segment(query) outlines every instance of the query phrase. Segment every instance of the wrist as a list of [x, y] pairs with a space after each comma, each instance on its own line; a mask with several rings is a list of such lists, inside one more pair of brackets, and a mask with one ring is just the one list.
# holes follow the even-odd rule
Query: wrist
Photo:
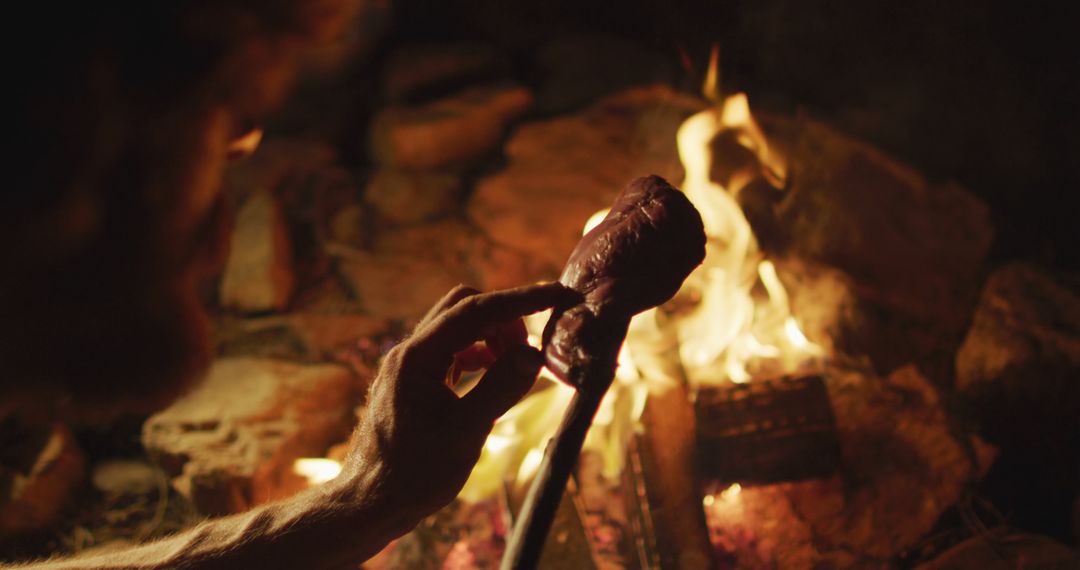
[[401, 536], [413, 529], [428, 513], [418, 508], [408, 498], [394, 492], [392, 475], [385, 463], [379, 460], [354, 461], [343, 470], [339, 477], [317, 488], [327, 511], [337, 513], [348, 528], [363, 529], [368, 533], [375, 532], [387, 542]]

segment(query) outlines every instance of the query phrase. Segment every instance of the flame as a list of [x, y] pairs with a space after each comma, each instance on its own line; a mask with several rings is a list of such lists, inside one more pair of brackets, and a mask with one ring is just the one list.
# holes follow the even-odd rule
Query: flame
[[600, 224], [610, 211], [610, 207], [596, 212], [586, 221], [583, 230], [583, 235], [586, 234]]
[[328, 482], [336, 478], [340, 473], [342, 469], [342, 464], [335, 460], [323, 458], [300, 458], [295, 461], [293, 465], [293, 471], [307, 480], [309, 485], [313, 486]]
[[[733, 184], [744, 184], [754, 176], [761, 176], [771, 181], [786, 174], [786, 167], [770, 149], [763, 132], [751, 115], [747, 95], [741, 93], [725, 98], [719, 106], [700, 112], [685, 121], [677, 135], [678, 148], [686, 174], [682, 189], [702, 214], [708, 240], [705, 260], [687, 284], [701, 300], [695, 310], [679, 322], [682, 358], [692, 381], [702, 383], [730, 382], [742, 383], [751, 380], [753, 365], [772, 360], [765, 369], [793, 370], [806, 359], [821, 355], [821, 349], [806, 338], [791, 313], [788, 297], [774, 266], [760, 251], [750, 226], [732, 192], [711, 179], [712, 159], [710, 143], [720, 132], [733, 131], [736, 140], [758, 158], [760, 168], [732, 180]], [[768, 296], [763, 302], [754, 299], [753, 291], [759, 283]]]

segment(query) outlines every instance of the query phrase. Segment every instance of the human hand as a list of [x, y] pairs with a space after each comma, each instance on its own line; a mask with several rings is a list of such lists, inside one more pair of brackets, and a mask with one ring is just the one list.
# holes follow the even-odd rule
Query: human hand
[[[377, 496], [366, 499], [391, 501], [397, 509], [411, 513], [416, 520], [449, 503], [462, 488], [496, 419], [525, 394], [534, 381], [543, 361], [540, 351], [528, 345], [521, 317], [548, 308], [579, 303], [579, 294], [556, 282], [487, 293], [459, 286], [438, 302], [416, 327], [413, 334], [386, 355], [369, 394], [369, 398], [346, 465], [346, 473], [363, 474]], [[461, 397], [452, 389], [461, 371], [488, 368], [477, 385]]]

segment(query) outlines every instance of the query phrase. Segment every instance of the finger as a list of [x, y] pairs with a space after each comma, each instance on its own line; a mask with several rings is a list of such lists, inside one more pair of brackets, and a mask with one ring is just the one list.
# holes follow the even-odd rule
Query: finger
[[528, 332], [523, 319], [518, 318], [507, 323], [502, 323], [494, 327], [494, 330], [485, 332], [484, 336], [484, 340], [487, 345], [495, 355], [501, 355], [509, 346], [524, 344], [528, 344]]
[[499, 323], [505, 323], [548, 308], [573, 304], [580, 299], [580, 295], [558, 283], [547, 283], [476, 295], [465, 298], [433, 320], [430, 325], [415, 334], [413, 340], [415, 350], [428, 359], [443, 359], [471, 345], [482, 337], [484, 331]]
[[455, 305], [460, 301], [470, 296], [480, 294], [480, 290], [461, 284], [459, 284], [443, 296], [420, 320], [414, 330], [419, 330], [427, 325], [439, 315]]
[[527, 393], [535, 381], [543, 362], [542, 354], [536, 349], [525, 345], [517, 345], [506, 351], [489, 369], [477, 385], [462, 398], [462, 403], [465, 413], [474, 417], [495, 420], [504, 413]]

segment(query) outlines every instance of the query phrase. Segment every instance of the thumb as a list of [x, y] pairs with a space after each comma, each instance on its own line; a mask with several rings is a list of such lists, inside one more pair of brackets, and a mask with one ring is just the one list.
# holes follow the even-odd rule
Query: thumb
[[481, 417], [496, 419], [524, 396], [532, 386], [543, 362], [542, 353], [529, 345], [514, 345], [506, 350], [491, 366], [477, 385], [462, 398], [468, 413]]

